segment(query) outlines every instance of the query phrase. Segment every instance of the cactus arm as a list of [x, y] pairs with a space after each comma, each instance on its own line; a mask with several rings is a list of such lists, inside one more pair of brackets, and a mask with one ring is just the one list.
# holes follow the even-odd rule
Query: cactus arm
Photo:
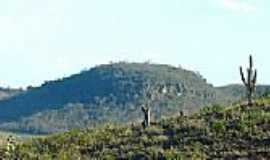
[[245, 79], [242, 67], [240, 65], [240, 73], [242, 81], [245, 85], [246, 86], [247, 86], [246, 79]]
[[252, 55], [250, 55], [249, 58], [250, 69], [252, 70], [253, 66], [253, 62]]
[[145, 107], [141, 107], [142, 112], [143, 112], [147, 111], [145, 109]]

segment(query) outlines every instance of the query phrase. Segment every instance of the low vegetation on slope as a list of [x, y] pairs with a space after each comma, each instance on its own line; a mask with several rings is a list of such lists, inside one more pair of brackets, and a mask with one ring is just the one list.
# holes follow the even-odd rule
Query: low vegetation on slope
[[[167, 65], [143, 63], [128, 63], [122, 62], [105, 65], [101, 65], [72, 76], [54, 81], [45, 82], [42, 86], [33, 88], [29, 87], [27, 91], [0, 102], [0, 129], [4, 131], [10, 131], [39, 134], [61, 132], [76, 128], [83, 128], [87, 126], [93, 126], [110, 122], [123, 123], [140, 120], [142, 115], [141, 108], [147, 101], [143, 95], [149, 83], [154, 88], [161, 88], [167, 93], [160, 95], [159, 99], [154, 101], [151, 113], [154, 119], [160, 119], [164, 116], [169, 116], [182, 110], [189, 112], [199, 111], [200, 107], [216, 103], [221, 104], [229, 104], [238, 100], [245, 96], [245, 87], [238, 85], [215, 88], [204, 79], [200, 74], [177, 67]], [[257, 86], [257, 95], [261, 95], [270, 90], [270, 86]]]
[[0, 102], [0, 129], [8, 131], [39, 133], [51, 133], [68, 130], [74, 128], [83, 128], [87, 126], [108, 122], [122, 122], [135, 121], [140, 119], [141, 111], [141, 105], [145, 103], [143, 93], [148, 84], [166, 89], [167, 94], [161, 96], [161, 98], [155, 102], [152, 112], [155, 118], [159, 120], [162, 116], [166, 116], [184, 109], [188, 111], [198, 110], [198, 107], [208, 105], [217, 101], [217, 99], [223, 100], [226, 96], [222, 94], [218, 94], [213, 86], [207, 83], [205, 79], [197, 73], [180, 68], [167, 65], [140, 63], [126, 63], [122, 62], [118, 63], [98, 66], [91, 69], [72, 76], [54, 81], [47, 82], [40, 87], [30, 88], [24, 93], [4, 101]]
[[[55, 159], [59, 160], [70, 159], [165, 159], [241, 159], [270, 159], [270, 98], [261, 98], [256, 101], [256, 105], [249, 107], [238, 104], [227, 107], [213, 106], [204, 108], [199, 112], [189, 116], [181, 115], [162, 120], [145, 129], [138, 124], [124, 125], [110, 124], [92, 129], [74, 130], [42, 138], [35, 138], [26, 142], [16, 144], [15, 147], [6, 158], [13, 158], [18, 157], [22, 159]], [[4, 153], [5, 146], [1, 147]]]

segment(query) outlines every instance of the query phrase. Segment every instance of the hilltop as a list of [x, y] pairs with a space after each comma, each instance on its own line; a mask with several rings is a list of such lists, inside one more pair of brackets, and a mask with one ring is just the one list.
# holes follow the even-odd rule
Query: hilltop
[[198, 73], [181, 68], [167, 65], [143, 63], [128, 63], [122, 62], [98, 66], [66, 78], [61, 79], [54, 81], [48, 81], [39, 87], [30, 88], [25, 92], [9, 98], [0, 102], [0, 129], [6, 131], [37, 133], [51, 133], [69, 130], [75, 128], [81, 128], [98, 125], [108, 122], [115, 122], [119, 123], [136, 122], [140, 121], [142, 116], [140, 107], [147, 102], [143, 94], [147, 85], [162, 87], [166, 90], [166, 94], [162, 94], [152, 105], [152, 111], [153, 119], [158, 120], [164, 117], [178, 114], [180, 110], [189, 113], [197, 112], [201, 107], [216, 103], [225, 105], [239, 100], [243, 97], [242, 86], [230, 87], [222, 87], [216, 88]]

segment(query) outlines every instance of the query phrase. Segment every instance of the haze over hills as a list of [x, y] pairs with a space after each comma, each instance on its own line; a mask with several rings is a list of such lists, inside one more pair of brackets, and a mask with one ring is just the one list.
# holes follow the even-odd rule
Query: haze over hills
[[[154, 119], [159, 119], [164, 116], [170, 116], [179, 113], [182, 109], [186, 112], [192, 112], [196, 111], [201, 107], [216, 103], [227, 104], [237, 101], [243, 97], [244, 89], [242, 86], [234, 85], [216, 88], [207, 82], [200, 74], [180, 68], [166, 65], [143, 63], [125, 63], [124, 62], [98, 66], [70, 77], [44, 83], [42, 86], [28, 89], [27, 91], [0, 102], [0, 127], [2, 130], [22, 132], [41, 133], [49, 133], [66, 130], [73, 128], [80, 128], [87, 127], [106, 122], [137, 122], [141, 120], [142, 116], [140, 107], [147, 102], [143, 95], [147, 85], [162, 87], [167, 91], [151, 104]], [[256, 91], [261, 95], [270, 90], [270, 86], [262, 86]]]
[[23, 90], [21, 89], [4, 88], [1, 88], [0, 86], [0, 101], [3, 100], [5, 100], [17, 95], [23, 92]]

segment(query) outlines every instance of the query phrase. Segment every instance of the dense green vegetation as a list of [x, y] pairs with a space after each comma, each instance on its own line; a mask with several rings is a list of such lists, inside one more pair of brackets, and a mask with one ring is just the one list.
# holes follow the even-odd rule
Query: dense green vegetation
[[148, 84], [165, 87], [168, 93], [155, 102], [152, 112], [156, 119], [179, 112], [180, 110], [193, 111], [198, 110], [197, 106], [203, 106], [215, 102], [220, 96], [216, 92], [212, 85], [206, 83], [206, 80], [200, 75], [190, 71], [166, 65], [159, 65], [144, 63], [115, 63], [117, 64], [102, 65], [73, 76], [55, 81], [47, 82], [40, 87], [35, 88], [29, 87], [27, 91], [23, 93], [4, 101], [0, 102], [0, 127], [2, 130], [37, 133], [49, 133], [67, 130], [73, 128], [81, 128], [106, 122], [122, 122], [135, 121], [141, 118], [140, 106], [145, 103], [143, 93], [146, 85]]
[[[140, 124], [123, 125], [117, 124], [110, 124], [90, 129], [74, 130], [45, 137], [32, 139], [22, 142], [18, 142], [15, 147], [6, 158], [19, 157], [22, 159], [55, 159], [59, 160], [70, 159], [193, 159], [264, 159], [270, 159], [270, 154], [269, 150], [270, 146], [270, 98], [266, 97], [255, 100], [256, 104], [250, 107], [237, 104], [231, 106], [223, 107], [216, 105], [204, 108], [199, 112], [188, 116], [180, 115], [160, 120], [147, 129], [143, 129]], [[4, 145], [1, 152], [6, 150]]]
[[[6, 131], [36, 133], [54, 133], [76, 128], [83, 128], [87, 126], [94, 126], [108, 122], [119, 123], [136, 122], [142, 119], [141, 106], [147, 101], [143, 95], [147, 85], [150, 84], [154, 87], [161, 87], [166, 90], [166, 94], [161, 94], [158, 100], [153, 103], [151, 107], [153, 118], [157, 120], [163, 117], [170, 116], [178, 113], [182, 110], [186, 112], [191, 113], [198, 111], [200, 107], [216, 103], [225, 105], [240, 100], [244, 95], [244, 88], [239, 85], [215, 88], [204, 79], [200, 74], [180, 68], [166, 65], [151, 64], [145, 63], [126, 63], [123, 62], [98, 66], [91, 69], [72, 76], [54, 81], [45, 82], [41, 87], [29, 87], [27, 91], [0, 102], [0, 129]], [[257, 92], [260, 95], [266, 92], [269, 87], [267, 86], [257, 87]]]

